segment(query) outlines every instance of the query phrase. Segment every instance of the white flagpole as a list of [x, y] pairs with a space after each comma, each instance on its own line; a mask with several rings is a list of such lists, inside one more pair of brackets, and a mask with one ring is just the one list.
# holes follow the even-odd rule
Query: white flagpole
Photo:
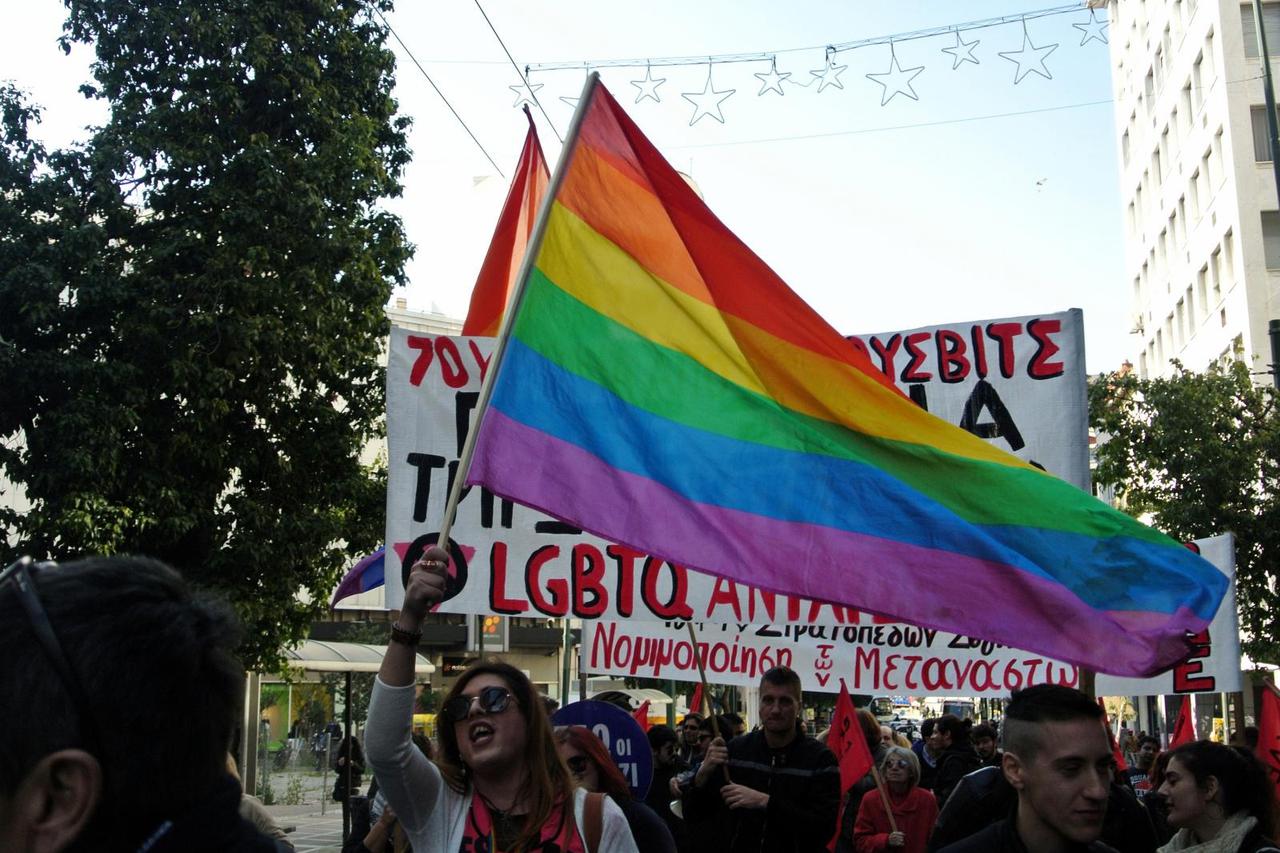
[[591, 103], [599, 78], [598, 72], [592, 72], [587, 76], [555, 170], [540, 208], [533, 233], [526, 249], [516, 281], [516, 285], [504, 314], [497, 341], [478, 399], [473, 426], [469, 429], [445, 508], [437, 544], [448, 551], [449, 536], [454, 520], [463, 485], [471, 463], [479, 431], [490, 400], [493, 385], [503, 359], [514, 319], [522, 302], [528, 280], [543, 241], [551, 208], [561, 186], [570, 161], [575, 150], [582, 122]]

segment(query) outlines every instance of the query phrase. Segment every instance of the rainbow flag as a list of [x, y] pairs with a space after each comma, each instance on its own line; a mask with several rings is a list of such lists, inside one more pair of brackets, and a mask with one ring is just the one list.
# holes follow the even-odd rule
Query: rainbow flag
[[598, 82], [580, 106], [578, 134], [567, 143], [539, 242], [481, 424], [467, 481], [613, 540], [677, 563], [772, 591], [825, 601], [1026, 649], [1112, 674], [1147, 675], [1171, 666], [1187, 654], [1186, 634], [1209, 624], [1227, 587], [1222, 573], [1178, 543], [1039, 469], [921, 410], [795, 294], [716, 218]]

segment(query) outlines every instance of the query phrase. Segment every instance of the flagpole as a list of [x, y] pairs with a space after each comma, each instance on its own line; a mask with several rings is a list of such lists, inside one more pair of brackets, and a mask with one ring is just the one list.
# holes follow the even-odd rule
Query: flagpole
[[504, 313], [496, 344], [481, 388], [475, 412], [474, 425], [468, 432], [447, 501], [437, 543], [448, 551], [448, 543], [463, 485], [471, 463], [480, 427], [490, 399], [493, 385], [503, 359], [510, 336], [513, 321], [523, 300], [528, 280], [543, 241], [551, 208], [562, 184], [595, 88], [599, 80], [598, 71], [587, 75], [577, 107], [566, 134], [565, 142], [539, 211], [535, 226], [521, 263], [514, 290]]
[[873, 763], [871, 770], [872, 775], [886, 811], [891, 831], [895, 833], [899, 831], [896, 825], [889, 796], [884, 782], [877, 768]]
[[[708, 716], [710, 721], [715, 738], [722, 738], [714, 708], [711, 704], [711, 696], [708, 683], [706, 678], [703, 657], [698, 651], [698, 644], [695, 630], [692, 621], [687, 621], [687, 626], [691, 641], [695, 659], [697, 663], [702, 689], [703, 702], [710, 706]], [[726, 782], [731, 782], [728, 765], [724, 764], [722, 768]]]

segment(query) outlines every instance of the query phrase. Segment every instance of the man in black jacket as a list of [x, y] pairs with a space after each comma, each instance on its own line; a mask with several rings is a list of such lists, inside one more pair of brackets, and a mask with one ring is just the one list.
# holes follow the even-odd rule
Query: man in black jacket
[[713, 739], [684, 807], [688, 822], [719, 821], [720, 849], [732, 853], [812, 853], [825, 850], [835, 831], [840, 795], [840, 774], [833, 752], [797, 727], [801, 704], [801, 683], [795, 672], [783, 666], [766, 671], [760, 685], [760, 717], [762, 729], [733, 739], [727, 746], [722, 738]]
[[1046, 683], [1015, 692], [1005, 711], [1003, 776], [1018, 795], [1014, 814], [967, 838], [943, 848], [942, 853], [1099, 853], [1113, 849], [1098, 841], [1103, 831], [1111, 785], [1114, 760], [1102, 721], [1103, 710], [1081, 691]]

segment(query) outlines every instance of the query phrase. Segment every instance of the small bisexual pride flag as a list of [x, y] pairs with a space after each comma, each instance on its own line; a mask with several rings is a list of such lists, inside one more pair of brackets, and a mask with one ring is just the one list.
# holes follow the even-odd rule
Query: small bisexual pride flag
[[385, 546], [363, 558], [343, 577], [331, 601], [331, 608], [342, 599], [377, 588], [385, 584]]
[[1228, 587], [1224, 575], [1175, 541], [1003, 450], [922, 410], [791, 290], [717, 218], [593, 77], [588, 84], [530, 248], [531, 255], [481, 422], [467, 482], [662, 559], [772, 592], [847, 606], [928, 627], [983, 638], [1118, 675], [1145, 676], [1166, 669], [1187, 655], [1186, 635], [1208, 625]]

